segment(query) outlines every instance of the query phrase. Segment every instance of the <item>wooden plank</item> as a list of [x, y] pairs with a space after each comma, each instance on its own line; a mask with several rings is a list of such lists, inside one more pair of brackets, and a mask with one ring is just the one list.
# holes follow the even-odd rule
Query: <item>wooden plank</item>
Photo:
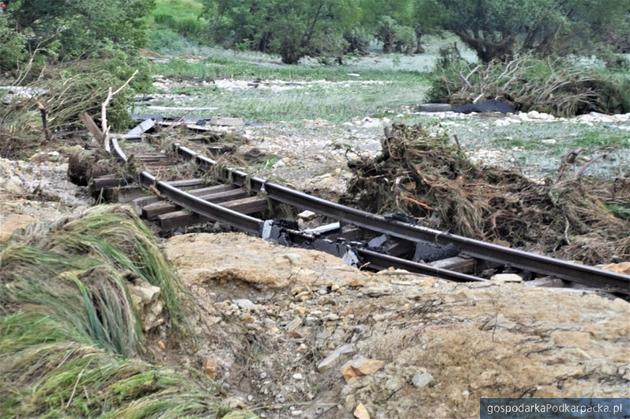
[[114, 188], [114, 187], [125, 186], [131, 183], [126, 179], [117, 175], [107, 175], [92, 179], [91, 184], [91, 189], [97, 191], [101, 189]]
[[267, 199], [254, 196], [250, 197], [224, 202], [221, 206], [247, 215], [264, 211], [268, 208]]
[[157, 162], [162, 163], [169, 159], [169, 157], [163, 154], [137, 154], [139, 155], [134, 155], [134, 158], [139, 161], [147, 163], [155, 163]]
[[[209, 202], [218, 203], [244, 198], [248, 196], [248, 192], [242, 188], [238, 188], [220, 192], [216, 192], [199, 195], [199, 198], [203, 199]], [[159, 215], [175, 211], [181, 208], [173, 203], [167, 201], [163, 201], [147, 205], [142, 208], [142, 216], [149, 220], [153, 220]]]
[[127, 203], [144, 196], [147, 194], [147, 191], [143, 188], [139, 186], [119, 186], [121, 187], [109, 188], [104, 190], [103, 195], [108, 201], [112, 202], [123, 203]]
[[138, 215], [142, 215], [142, 209], [143, 207], [153, 203], [159, 202], [161, 199], [158, 197], [154, 195], [150, 196], [149, 196], [138, 198], [133, 200], [131, 204], [134, 208], [136, 212]]
[[[189, 190], [188, 193], [197, 196], [205, 194], [227, 191], [228, 190], [235, 189], [235, 187], [231, 185], [217, 185], [198, 189]], [[162, 201], [162, 199], [154, 195], [152, 195], [132, 200], [132, 204], [139, 215], [142, 215], [142, 208], [150, 204]], [[192, 186], [182, 187], [182, 189], [187, 188]]]
[[212, 186], [196, 189], [189, 190], [188, 193], [197, 196], [228, 191], [231, 190], [236, 189], [236, 187], [232, 185], [216, 185]]
[[185, 210], [179, 210], [159, 215], [157, 218], [158, 221], [162, 230], [166, 231], [170, 231], [175, 229], [179, 227], [183, 227], [188, 225], [192, 225], [201, 222], [202, 218], [195, 214]]
[[143, 121], [138, 125], [129, 131], [127, 135], [132, 136], [140, 136], [150, 130], [153, 129], [157, 122], [152, 119], [148, 119]]
[[[164, 231], [169, 231], [177, 228], [208, 221], [210, 220], [185, 210], [179, 210], [158, 215], [156, 218]], [[249, 197], [226, 202], [220, 205], [245, 214], [251, 214], [263, 211], [267, 209], [267, 200], [263, 198], [253, 197]]]
[[191, 179], [172, 181], [165, 182], [172, 186], [180, 188], [190, 187], [194, 187], [203, 185], [207, 183], [204, 179], [198, 178], [194, 178], [196, 179]]
[[104, 140], [104, 134], [87, 112], [83, 112], [79, 114], [79, 119], [102, 147]]

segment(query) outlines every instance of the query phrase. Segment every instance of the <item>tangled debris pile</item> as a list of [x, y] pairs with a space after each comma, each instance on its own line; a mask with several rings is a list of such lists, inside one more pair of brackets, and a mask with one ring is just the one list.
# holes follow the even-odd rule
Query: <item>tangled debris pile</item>
[[[593, 192], [593, 186], [577, 177], [539, 184], [513, 171], [490, 167], [475, 166], [457, 146], [449, 143], [448, 137], [434, 135], [421, 126], [394, 125], [386, 134], [382, 142], [382, 153], [378, 157], [351, 162], [354, 177], [350, 182], [344, 201], [369, 211], [382, 213], [397, 212], [413, 216], [425, 225], [470, 237], [536, 250], [559, 257], [574, 259], [593, 264], [630, 259], [630, 222], [617, 216], [607, 208], [604, 201]], [[630, 204], [630, 178], [617, 178], [614, 199], [616, 205], [626, 209]]]
[[432, 77], [432, 86], [428, 96], [434, 101], [455, 104], [474, 104], [483, 99], [500, 99], [508, 102], [523, 111], [538, 111], [559, 116], [572, 116], [591, 112], [614, 113], [624, 113], [630, 111], [630, 97], [627, 92], [630, 84], [630, 79], [622, 75], [609, 74], [570, 63], [563, 59], [543, 59], [526, 55], [517, 57], [507, 63], [501, 60], [495, 60], [485, 64], [472, 64], [461, 58], [457, 50], [446, 49], [443, 54]]

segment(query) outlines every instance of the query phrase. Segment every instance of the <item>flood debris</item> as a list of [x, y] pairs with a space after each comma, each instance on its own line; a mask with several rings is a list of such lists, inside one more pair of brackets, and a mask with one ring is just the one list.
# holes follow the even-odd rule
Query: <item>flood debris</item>
[[[558, 257], [576, 260], [591, 264], [614, 262], [630, 258], [630, 222], [617, 215], [630, 205], [630, 177], [619, 177], [609, 184], [583, 176], [586, 166], [570, 177], [566, 166], [574, 163], [566, 161], [557, 178], [536, 182], [512, 170], [475, 165], [465, 154], [457, 143], [453, 144], [447, 136], [432, 134], [421, 125], [409, 126], [398, 124], [387, 130], [382, 142], [382, 153], [375, 158], [364, 158], [350, 163], [354, 176], [342, 201], [371, 212], [384, 213], [401, 213], [414, 217], [421, 224], [453, 233], [501, 244], [543, 252]], [[608, 208], [612, 204], [615, 212]]]

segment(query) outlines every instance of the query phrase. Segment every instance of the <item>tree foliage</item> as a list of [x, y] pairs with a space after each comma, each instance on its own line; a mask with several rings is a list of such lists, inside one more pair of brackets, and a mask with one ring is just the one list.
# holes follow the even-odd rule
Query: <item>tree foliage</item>
[[109, 44], [114, 45], [120, 49], [131, 51], [144, 45], [146, 29], [144, 19], [153, 6], [154, 0], [66, 0], [60, 1], [38, 0], [19, 0], [10, 5], [10, 17], [19, 33], [28, 34], [30, 48], [45, 46], [52, 50], [63, 60], [84, 57]]
[[311, 56], [342, 55], [347, 46], [343, 34], [352, 30], [359, 17], [359, 9], [357, 0], [303, 0], [287, 2], [282, 0], [204, 0], [205, 6], [204, 14], [212, 20], [212, 29], [215, 39], [224, 46], [249, 48], [263, 52], [273, 52], [281, 55], [283, 62], [293, 64], [298, 62], [302, 57]]
[[476, 51], [481, 61], [488, 62], [495, 58], [507, 59], [520, 52], [532, 52], [545, 55], [556, 52], [601, 51], [602, 44], [612, 40], [623, 48], [628, 38], [630, 9], [630, 0], [342, 0], [295, 0], [290, 2], [279, 0], [205, 0], [205, 16], [209, 19], [215, 40], [225, 46], [279, 53], [285, 63], [295, 63], [304, 56], [339, 56], [342, 52], [364, 53], [372, 38], [378, 40], [384, 52], [423, 53], [422, 38], [425, 34], [449, 31], [457, 35], [463, 42]]
[[433, 8], [438, 19], [432, 24], [456, 34], [469, 46], [475, 50], [482, 61], [488, 62], [495, 58], [504, 59], [512, 57], [516, 52], [531, 51], [541, 54], [548, 54], [559, 51], [572, 52], [592, 47], [600, 41], [606, 29], [622, 24], [630, 9], [630, 2], [625, 0], [452, 0], [420, 0], [425, 10]]

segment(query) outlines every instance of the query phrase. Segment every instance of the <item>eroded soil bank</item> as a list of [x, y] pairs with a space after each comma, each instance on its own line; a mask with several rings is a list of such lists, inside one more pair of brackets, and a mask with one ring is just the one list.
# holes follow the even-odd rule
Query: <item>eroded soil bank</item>
[[198, 345], [191, 351], [164, 351], [164, 362], [193, 367], [218, 379], [262, 417], [293, 417], [350, 418], [361, 403], [373, 418], [472, 417], [478, 415], [479, 397], [622, 397], [630, 380], [630, 364], [626, 349], [630, 343], [630, 303], [580, 291], [533, 288], [523, 284], [457, 284], [394, 270], [372, 275], [343, 265], [340, 260], [319, 252], [282, 248], [240, 233], [181, 235], [166, 241], [165, 251], [200, 309], [192, 321]]

